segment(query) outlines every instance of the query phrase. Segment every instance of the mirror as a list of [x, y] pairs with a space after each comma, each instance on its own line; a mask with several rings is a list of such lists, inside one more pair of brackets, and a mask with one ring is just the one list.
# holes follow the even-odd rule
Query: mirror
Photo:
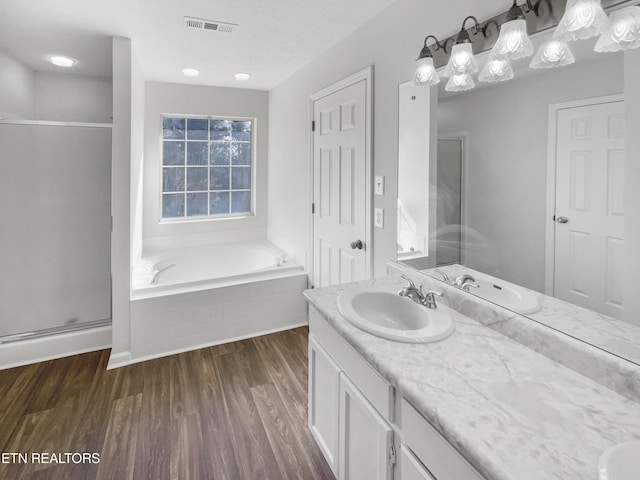
[[455, 94], [444, 93], [444, 81], [437, 87], [414, 87], [408, 82], [399, 86], [398, 261], [451, 283], [466, 273], [474, 278], [463, 289], [640, 365], [640, 326], [630, 323], [640, 314], [623, 309], [624, 265], [630, 250], [624, 250], [624, 210], [629, 211], [632, 199], [623, 193], [626, 127], [624, 120], [624, 54], [588, 54], [594, 43], [582, 42], [574, 66], [538, 71], [527, 69], [528, 59], [516, 66], [516, 79], [498, 84], [478, 84], [474, 90]]

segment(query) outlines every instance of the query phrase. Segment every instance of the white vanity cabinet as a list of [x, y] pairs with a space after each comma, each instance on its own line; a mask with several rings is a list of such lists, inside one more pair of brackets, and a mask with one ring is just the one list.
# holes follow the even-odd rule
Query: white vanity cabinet
[[309, 312], [309, 372], [308, 421], [311, 432], [338, 480], [484, 480], [459, 452], [444, 439], [409, 402], [404, 399], [312, 306]]
[[320, 315], [315, 309], [310, 308], [308, 425], [313, 435], [337, 479], [342, 480], [389, 480], [393, 479], [394, 452], [394, 431], [389, 420], [393, 410], [392, 405], [394, 390]]
[[308, 348], [309, 373], [308, 378], [308, 424], [313, 435], [332, 471], [337, 478], [338, 466], [338, 417], [340, 378], [340, 369], [325, 350], [320, 345], [314, 336], [310, 334]]
[[394, 432], [392, 427], [388, 424], [359, 391], [344, 373], [341, 373], [340, 380], [339, 439], [340, 450], [338, 479], [343, 480], [391, 480], [393, 476], [394, 444]]

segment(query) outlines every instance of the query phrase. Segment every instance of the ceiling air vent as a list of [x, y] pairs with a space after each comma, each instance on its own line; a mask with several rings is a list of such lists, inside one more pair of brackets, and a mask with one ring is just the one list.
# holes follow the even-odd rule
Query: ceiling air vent
[[232, 33], [239, 26], [236, 24], [209, 20], [192, 17], [184, 16], [184, 26], [190, 28], [201, 29], [215, 31], [223, 33]]

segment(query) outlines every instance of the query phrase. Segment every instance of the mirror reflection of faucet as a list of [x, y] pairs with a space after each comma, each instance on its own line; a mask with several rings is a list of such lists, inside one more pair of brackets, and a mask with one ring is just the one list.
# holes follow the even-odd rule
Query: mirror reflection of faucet
[[455, 280], [451, 281], [447, 274], [441, 270], [436, 268], [433, 271], [441, 276], [444, 282], [457, 287], [463, 290], [468, 292], [470, 287], [479, 288], [474, 277], [468, 274], [464, 274], [459, 276], [455, 278]]
[[465, 291], [469, 291], [469, 287], [479, 288], [479, 286], [476, 282], [475, 278], [468, 274], [464, 274], [459, 276], [454, 280], [452, 284], [457, 287]]

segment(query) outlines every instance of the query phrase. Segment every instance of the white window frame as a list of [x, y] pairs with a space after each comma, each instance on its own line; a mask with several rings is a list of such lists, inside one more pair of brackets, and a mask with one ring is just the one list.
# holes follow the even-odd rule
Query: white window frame
[[[160, 157], [158, 174], [159, 178], [158, 200], [159, 223], [164, 224], [189, 223], [207, 221], [226, 221], [251, 217], [255, 217], [257, 195], [256, 190], [256, 156], [257, 134], [257, 118], [253, 117], [204, 115], [190, 114], [162, 113], [159, 119], [159, 153]], [[186, 216], [187, 204], [185, 198], [185, 215], [181, 217], [163, 217], [163, 210], [164, 184], [163, 180], [164, 158], [164, 141], [163, 134], [164, 126], [162, 121], [166, 118], [194, 119], [236, 121], [250, 121], [252, 125], [251, 132], [251, 157], [249, 167], [251, 171], [250, 194], [250, 212], [192, 216]], [[206, 167], [211, 168], [209, 151]], [[184, 196], [190, 192], [186, 190], [186, 174]], [[189, 142], [185, 133], [184, 143]], [[208, 189], [207, 194], [216, 191]], [[229, 193], [233, 191], [230, 184]], [[192, 192], [195, 193], [203, 193], [204, 191]], [[205, 141], [210, 144], [212, 140]], [[185, 170], [187, 166], [185, 157]]]

